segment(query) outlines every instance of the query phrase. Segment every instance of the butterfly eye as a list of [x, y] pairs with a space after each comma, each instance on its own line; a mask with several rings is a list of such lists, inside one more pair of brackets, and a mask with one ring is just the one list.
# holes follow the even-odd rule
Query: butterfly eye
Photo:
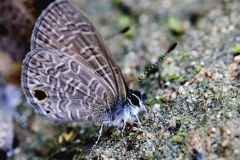
[[46, 92], [42, 90], [37, 89], [35, 90], [34, 91], [34, 97], [38, 99], [40, 101], [41, 101], [47, 98], [47, 93]]
[[131, 101], [135, 106], [139, 106], [139, 99], [137, 97], [136, 98], [134, 94], [131, 98]]

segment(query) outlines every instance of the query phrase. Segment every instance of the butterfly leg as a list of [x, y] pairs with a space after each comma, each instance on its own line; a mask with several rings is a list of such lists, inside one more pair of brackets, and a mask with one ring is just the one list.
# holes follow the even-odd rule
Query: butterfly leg
[[124, 132], [126, 127], [126, 123], [127, 122], [123, 121], [123, 125], [121, 131], [122, 135]]
[[138, 116], [139, 115], [135, 115], [136, 120], [138, 125], [141, 126], [141, 122]]
[[95, 145], [97, 145], [102, 135], [103, 128], [103, 124], [101, 124], [101, 126], [99, 130], [98, 137], [95, 143]]
[[93, 146], [92, 146], [89, 154], [91, 154], [96, 146], [97, 146], [98, 142], [99, 142], [102, 135], [103, 129], [104, 124], [101, 124], [98, 135], [98, 137], [96, 141]]

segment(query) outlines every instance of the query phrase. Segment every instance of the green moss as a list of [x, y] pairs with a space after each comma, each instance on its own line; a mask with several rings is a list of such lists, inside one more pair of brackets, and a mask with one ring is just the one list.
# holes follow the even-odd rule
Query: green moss
[[176, 74], [171, 74], [173, 75], [168, 75], [170, 76], [166, 77], [168, 81], [170, 81], [183, 82], [185, 80], [183, 76], [180, 76]]
[[121, 15], [121, 17], [120, 17], [118, 22], [119, 26], [123, 27], [127, 26], [131, 26], [133, 23], [131, 17], [126, 15]]
[[128, 140], [132, 140], [133, 141], [137, 140], [137, 134], [135, 133], [130, 132], [128, 135]]
[[234, 55], [240, 55], [240, 44], [236, 44], [233, 48], [233, 51]]
[[127, 37], [125, 38], [132, 39], [136, 34], [136, 29], [134, 25], [134, 21], [131, 16], [125, 15], [121, 15], [118, 20], [118, 24], [119, 28], [124, 28], [129, 26], [130, 28], [124, 35]]
[[172, 33], [173, 34], [177, 36], [181, 36], [180, 35], [184, 34], [185, 31], [184, 30], [183, 25], [181, 21], [175, 17], [169, 17], [167, 22], [167, 26]]
[[174, 144], [183, 144], [186, 138], [187, 134], [185, 131], [179, 131], [177, 134], [171, 137], [171, 142]]
[[156, 103], [156, 99], [153, 97], [148, 97], [147, 101], [146, 102], [147, 106], [151, 106]]
[[183, 53], [179, 54], [179, 58], [181, 61], [185, 61], [189, 60], [191, 54], [187, 52], [181, 52]]
[[193, 73], [198, 74], [203, 68], [203, 66], [201, 65], [196, 65], [195, 68], [195, 72]]
[[122, 4], [122, 0], [112, 0], [112, 4], [116, 6], [118, 6]]
[[146, 76], [147, 77], [148, 77], [153, 74], [154, 74], [159, 71], [158, 65], [154, 64], [147, 64], [144, 69], [144, 73]]

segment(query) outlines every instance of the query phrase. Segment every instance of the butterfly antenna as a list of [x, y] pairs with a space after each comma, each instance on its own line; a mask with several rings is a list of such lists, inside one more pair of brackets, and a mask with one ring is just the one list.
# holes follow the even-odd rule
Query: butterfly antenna
[[176, 48], [177, 44], [177, 42], [175, 42], [171, 44], [166, 51], [161, 57], [160, 55], [159, 62], [157, 63], [161, 63], [168, 55], [170, 53]]
[[122, 28], [119, 32], [118, 34], [124, 34], [130, 30], [130, 26], [125, 26], [127, 27]]
[[130, 26], [127, 26], [123, 28], [122, 29], [115, 33], [113, 33], [109, 36], [105, 39], [108, 40], [109, 40], [119, 35], [122, 35], [126, 33], [130, 30]]
[[177, 46], [177, 42], [175, 42], [171, 44], [165, 53], [165, 55], [172, 52], [176, 47]]

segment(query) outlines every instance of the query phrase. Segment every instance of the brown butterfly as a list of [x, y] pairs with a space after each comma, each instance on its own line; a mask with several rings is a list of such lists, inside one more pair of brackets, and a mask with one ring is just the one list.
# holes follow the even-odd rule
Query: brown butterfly
[[23, 62], [22, 69], [22, 88], [28, 101], [36, 111], [50, 119], [60, 122], [93, 122], [94, 124], [120, 127], [124, 127], [127, 122], [132, 123], [139, 121], [138, 119], [139, 113], [146, 110], [145, 105], [145, 96], [138, 91], [132, 90], [128, 88], [125, 81], [122, 73], [120, 69], [112, 59], [109, 49], [105, 46], [102, 38], [93, 25], [84, 14], [74, 7], [70, 0], [56, 0], [45, 9], [38, 19], [32, 32], [31, 50], [26, 56]]

